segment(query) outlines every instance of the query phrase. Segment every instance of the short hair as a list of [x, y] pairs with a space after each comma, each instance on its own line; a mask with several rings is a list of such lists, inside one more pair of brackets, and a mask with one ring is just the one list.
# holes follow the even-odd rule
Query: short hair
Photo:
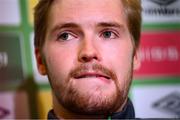
[[[36, 5], [34, 15], [34, 42], [35, 48], [42, 48], [45, 41], [45, 38], [47, 30], [48, 17], [50, 9], [52, 4], [55, 0], [39, 0], [39, 3]], [[133, 45], [134, 43], [135, 48], [138, 48], [140, 41], [141, 23], [142, 20], [141, 15], [141, 0], [121, 0], [123, 4], [124, 10], [124, 12], [126, 16], [128, 27], [129, 30], [132, 37]]]

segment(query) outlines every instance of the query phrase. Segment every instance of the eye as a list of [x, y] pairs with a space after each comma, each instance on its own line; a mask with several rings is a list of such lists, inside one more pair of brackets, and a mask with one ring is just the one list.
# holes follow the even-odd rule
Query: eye
[[73, 39], [76, 38], [75, 36], [70, 33], [66, 32], [63, 33], [57, 36], [59, 37], [56, 39], [63, 41], [68, 41]]
[[114, 39], [118, 37], [116, 33], [112, 31], [105, 31], [102, 33], [102, 37], [106, 39]]

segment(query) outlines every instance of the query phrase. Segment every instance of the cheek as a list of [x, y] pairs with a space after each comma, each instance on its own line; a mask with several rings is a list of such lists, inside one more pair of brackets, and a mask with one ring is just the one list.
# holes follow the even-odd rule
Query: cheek
[[105, 53], [104, 53], [106, 57], [107, 58], [104, 58], [106, 62], [106, 64], [108, 64], [110, 68], [112, 68], [116, 74], [119, 82], [119, 84], [123, 84], [124, 85], [128, 78], [131, 73], [130, 71], [132, 70], [133, 54], [133, 48], [130, 43], [129, 45], [118, 45], [120, 46], [114, 45], [115, 46], [108, 49], [106, 49]]
[[49, 77], [51, 77], [51, 81], [64, 82], [62, 84], [64, 83], [68, 76], [69, 72], [71, 69], [73, 65], [74, 55], [70, 53], [73, 53], [63, 49], [61, 49], [58, 47], [49, 47], [45, 52], [45, 56], [48, 72]]
[[128, 70], [132, 63], [133, 49], [131, 45], [116, 45], [112, 46], [104, 48], [104, 51], [103, 56], [107, 56], [103, 59], [107, 62], [110, 62], [107, 64], [111, 65], [110, 67], [120, 70], [122, 72]]

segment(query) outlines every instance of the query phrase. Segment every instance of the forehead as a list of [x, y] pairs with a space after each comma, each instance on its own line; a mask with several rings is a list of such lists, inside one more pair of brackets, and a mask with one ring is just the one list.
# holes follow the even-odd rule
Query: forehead
[[113, 21], [118, 22], [121, 24], [126, 24], [125, 16], [124, 13], [124, 9], [121, 0], [55, 0], [52, 5], [50, 10], [48, 20], [49, 22], [47, 23], [51, 26], [55, 26], [53, 25], [64, 22], [72, 22], [84, 24], [91, 24], [100, 22]]
[[74, 8], [84, 8], [82, 9], [94, 7], [97, 8], [102, 8], [106, 7], [104, 8], [113, 7], [111, 6], [115, 7], [116, 6], [121, 7], [121, 0], [54, 0], [54, 6], [57, 5], [59, 6], [60, 5], [66, 8], [71, 8], [69, 9]]

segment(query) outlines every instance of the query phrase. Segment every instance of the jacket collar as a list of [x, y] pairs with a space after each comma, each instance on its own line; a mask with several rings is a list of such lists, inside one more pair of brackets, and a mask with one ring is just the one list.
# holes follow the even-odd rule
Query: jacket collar
[[[117, 112], [112, 114], [112, 115], [109, 116], [110, 119], [131, 119], [135, 118], [135, 113], [133, 105], [130, 99], [129, 98], [126, 105], [121, 112]], [[53, 110], [53, 109], [48, 112], [48, 116], [47, 116], [49, 120], [54, 119], [58, 119]]]

